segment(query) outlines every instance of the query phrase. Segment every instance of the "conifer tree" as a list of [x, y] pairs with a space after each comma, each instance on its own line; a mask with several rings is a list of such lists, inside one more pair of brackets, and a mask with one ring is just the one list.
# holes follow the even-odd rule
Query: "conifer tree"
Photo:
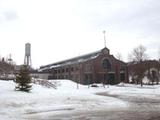
[[29, 69], [27, 65], [23, 65], [20, 70], [19, 74], [16, 76], [16, 80], [15, 81], [17, 85], [16, 84], [15, 90], [21, 91], [28, 92], [30, 91], [32, 86], [31, 83], [31, 78], [29, 74]]

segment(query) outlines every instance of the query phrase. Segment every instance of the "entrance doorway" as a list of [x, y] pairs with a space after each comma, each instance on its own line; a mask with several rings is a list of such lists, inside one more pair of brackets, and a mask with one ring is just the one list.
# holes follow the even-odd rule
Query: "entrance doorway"
[[103, 83], [106, 84], [115, 84], [115, 74], [113, 73], [105, 73], [107, 74], [103, 74]]
[[93, 80], [92, 74], [85, 74], [84, 78], [85, 77], [84, 83], [85, 85], [92, 84], [93, 83], [92, 78]]
[[114, 83], [115, 85], [115, 74], [113, 73], [108, 73], [108, 80], [109, 84], [113, 85]]
[[125, 81], [125, 73], [120, 73], [120, 81], [123, 82]]

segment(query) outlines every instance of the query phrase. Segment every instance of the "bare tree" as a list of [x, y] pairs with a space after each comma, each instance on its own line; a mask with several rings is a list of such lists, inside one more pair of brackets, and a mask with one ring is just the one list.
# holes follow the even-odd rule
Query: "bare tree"
[[140, 45], [138, 47], [134, 48], [132, 52], [131, 53], [130, 55], [129, 53], [128, 59], [129, 57], [129, 61], [138, 63], [138, 64], [135, 70], [135, 74], [134, 78], [136, 75], [136, 81], [135, 79], [136, 83], [140, 83], [142, 87], [143, 85], [143, 81], [142, 80], [145, 74], [145, 67], [142, 62], [143, 62], [143, 61], [148, 59], [148, 57], [146, 53], [146, 48], [144, 46]]
[[141, 45], [137, 46], [139, 47], [134, 48], [132, 52], [128, 55], [129, 61], [136, 62], [144, 61], [144, 60], [148, 59], [148, 55], [146, 53], [146, 49], [147, 51], [146, 47], [145, 47]]
[[123, 60], [122, 54], [118, 52], [116, 55], [116, 58], [119, 60]]

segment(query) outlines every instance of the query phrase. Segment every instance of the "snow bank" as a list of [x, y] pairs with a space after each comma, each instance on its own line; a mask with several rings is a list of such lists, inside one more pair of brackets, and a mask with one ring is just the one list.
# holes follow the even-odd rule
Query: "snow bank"
[[89, 111], [94, 110], [112, 109], [118, 106], [124, 107], [126, 104], [120, 100], [118, 100], [114, 98], [95, 95], [94, 93], [99, 92], [106, 91], [106, 89], [104, 88], [89, 88], [88, 90], [88, 86], [80, 85], [78, 85], [79, 89], [77, 89], [77, 83], [67, 80], [59, 80], [55, 81], [51, 81], [57, 85], [57, 89], [50, 89], [43, 87], [39, 85], [33, 85], [33, 88], [30, 93], [27, 93], [18, 91], [14, 91], [15, 83], [12, 81], [0, 81], [0, 92], [1, 90], [0, 98], [1, 96], [0, 103], [0, 118], [2, 118], [6, 120], [16, 120], [20, 119], [21, 120], [29, 116], [33, 116], [39, 114], [45, 113], [46, 115], [50, 112], [54, 112], [54, 114], [60, 114], [68, 112], [75, 112], [87, 110]]
[[11, 120], [17, 120], [30, 119], [33, 117], [45, 117], [49, 114], [53, 115], [58, 114], [69, 113], [73, 113], [81, 111], [107, 110], [113, 110], [118, 108], [121, 109], [128, 107], [128, 103], [117, 98], [106, 96], [102, 96], [94, 94], [96, 93], [100, 93], [104, 92], [108, 94], [131, 95], [139, 95], [137, 96], [145, 95], [149, 97], [156, 97], [156, 95], [160, 95], [160, 86], [149, 86], [151, 87], [145, 86], [142, 88], [139, 86], [126, 84], [117, 86], [102, 87], [102, 85], [98, 85], [101, 86], [96, 88], [92, 87], [88, 88], [88, 86], [82, 85], [78, 85], [79, 89], [77, 89], [77, 83], [73, 82], [69, 80], [62, 80], [50, 81], [53, 83], [57, 85], [57, 89], [47, 88], [43, 87], [39, 85], [33, 85], [33, 90], [29, 93], [22, 92], [18, 91], [14, 91], [15, 83], [11, 81], [1, 81], [0, 79], [0, 109], [0, 119]]

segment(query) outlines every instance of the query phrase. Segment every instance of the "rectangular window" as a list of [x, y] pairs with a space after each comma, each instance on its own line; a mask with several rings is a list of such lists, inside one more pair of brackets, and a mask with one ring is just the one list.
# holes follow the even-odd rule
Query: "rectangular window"
[[121, 66], [120, 71], [125, 71], [125, 66]]
[[57, 74], [57, 70], [54, 70], [54, 73]]
[[92, 68], [91, 64], [87, 64], [85, 67], [85, 71], [88, 72], [92, 71]]
[[69, 72], [69, 70], [70, 69], [66, 68], [66, 72]]
[[66, 72], [64, 71], [66, 70], [62, 69], [62, 73]]
[[71, 69], [72, 73], [74, 70], [74, 68], [72, 66]]

